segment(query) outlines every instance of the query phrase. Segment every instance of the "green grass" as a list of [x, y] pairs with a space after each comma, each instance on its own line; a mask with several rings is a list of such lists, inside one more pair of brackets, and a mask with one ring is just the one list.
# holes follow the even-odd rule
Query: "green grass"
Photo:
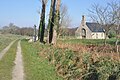
[[14, 64], [15, 57], [17, 48], [17, 40], [11, 47], [6, 54], [5, 54], [0, 62], [0, 80], [11, 80], [12, 78], [12, 72]]
[[[87, 45], [92, 44], [99, 45], [104, 44], [104, 40], [102, 39], [67, 39], [63, 40], [58, 40], [61, 41], [64, 43], [75, 44], [80, 44]], [[114, 45], [115, 43], [115, 39], [107, 39], [107, 44]]]
[[21, 37], [17, 35], [7, 34], [0, 34], [0, 51], [2, 51], [5, 47], [9, 45], [11, 41], [15, 40]]
[[21, 44], [22, 47], [23, 58], [24, 64], [25, 73], [26, 77], [25, 75], [25, 80], [62, 80], [61, 78], [57, 76], [55, 70], [54, 66], [50, 65], [47, 60], [47, 59], [44, 58], [39, 56], [38, 53], [39, 55], [38, 50], [33, 46], [37, 46], [35, 44], [31, 44], [24, 40], [23, 39], [21, 43], [22, 45]]

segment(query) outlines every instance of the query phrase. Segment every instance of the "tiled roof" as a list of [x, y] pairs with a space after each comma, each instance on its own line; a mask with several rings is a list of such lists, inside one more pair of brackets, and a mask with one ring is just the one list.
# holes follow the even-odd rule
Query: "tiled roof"
[[86, 22], [86, 24], [91, 31], [94, 32], [104, 32], [104, 30], [100, 24], [96, 23], [92, 23]]

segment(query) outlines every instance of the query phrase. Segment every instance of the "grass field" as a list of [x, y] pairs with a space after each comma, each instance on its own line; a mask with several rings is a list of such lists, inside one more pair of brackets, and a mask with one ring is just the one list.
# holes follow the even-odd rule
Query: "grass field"
[[5, 47], [9, 45], [11, 41], [15, 40], [21, 37], [21, 36], [14, 35], [10, 34], [0, 34], [0, 51], [4, 49]]
[[[72, 44], [80, 44], [87, 45], [91, 44], [96, 45], [103, 45], [104, 44], [104, 40], [102, 39], [66, 39], [64, 40], [59, 40], [59, 42], [67, 43]], [[107, 39], [107, 44], [114, 45], [115, 44], [115, 40], [117, 39], [112, 38], [114, 39]], [[120, 46], [120, 43], [119, 44]]]
[[[76, 39], [58, 40], [57, 45], [41, 44], [38, 42], [32, 43], [28, 43], [28, 40], [23, 39], [21, 42], [22, 51], [23, 59], [24, 66], [25, 80], [119, 80], [120, 78], [120, 58], [119, 53], [116, 53], [114, 43], [115, 43], [115, 39], [109, 39], [107, 40], [107, 44], [105, 47], [103, 44], [104, 41], [102, 40], [84, 40]], [[19, 41], [16, 41], [11, 47], [0, 62], [0, 80], [11, 80], [12, 78], [12, 72], [14, 64], [13, 62], [15, 59], [16, 50], [17, 42]], [[13, 40], [20, 38], [19, 36], [13, 35], [1, 35], [1, 39], [0, 39], [3, 46], [0, 45], [1, 50], [6, 46]], [[120, 49], [120, 44], [119, 47]]]
[[43, 58], [45, 57], [40, 57], [39, 54], [39, 50], [37, 50], [37, 48], [36, 44], [31, 44], [24, 40], [23, 39], [21, 43], [22, 43], [23, 58], [25, 70], [25, 76], [26, 74], [25, 79], [26, 80], [63, 80], [59, 77], [58, 77], [55, 71], [55, 70], [54, 66], [50, 65], [47, 60], [48, 59]]
[[8, 51], [4, 56], [0, 62], [0, 80], [11, 80], [12, 78], [12, 72], [14, 64], [15, 56], [16, 55], [17, 43], [19, 41], [16, 41], [11, 47]]

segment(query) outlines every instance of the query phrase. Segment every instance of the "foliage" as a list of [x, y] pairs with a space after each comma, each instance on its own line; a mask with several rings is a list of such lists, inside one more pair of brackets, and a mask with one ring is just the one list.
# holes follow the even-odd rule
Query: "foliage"
[[[110, 77], [114, 78], [114, 80], [120, 79], [119, 76], [120, 78], [119, 74], [120, 76], [120, 63], [113, 61], [110, 59], [105, 58], [107, 57], [103, 58], [101, 56], [101, 58], [94, 62], [90, 54], [88, 53], [87, 52], [84, 56], [83, 54], [82, 57], [78, 57], [79, 55], [80, 54], [74, 55], [77, 53], [75, 53], [70, 50], [65, 50], [64, 53], [60, 53], [62, 52], [59, 50], [56, 51], [58, 52], [54, 51], [55, 53], [54, 52], [55, 56], [54, 54], [55, 63], [54, 63], [56, 67], [56, 70], [60, 76], [61, 76], [65, 79], [70, 80], [75, 80], [79, 79], [86, 80], [111, 80]], [[79, 59], [81, 58], [82, 60], [80, 61]], [[64, 55], [61, 55], [62, 54]]]
[[116, 33], [114, 32], [109, 32], [109, 33], [108, 37], [111, 38], [115, 38], [116, 37]]
[[[92, 52], [94, 53], [88, 53], [88, 51], [81, 52], [80, 50], [82, 49], [79, 49], [79, 51], [73, 51], [75, 50], [68, 48], [70, 47], [64, 47], [62, 48], [58, 46], [44, 45], [37, 45], [37, 47], [40, 51], [39, 56], [41, 56], [47, 58], [49, 62], [55, 66], [55, 69], [58, 75], [62, 77], [66, 80], [119, 80], [120, 78], [120, 62], [116, 60], [120, 60], [119, 59], [115, 60], [112, 56], [103, 56], [103, 54], [102, 53], [98, 53]], [[76, 43], [80, 42], [79, 41], [74, 43], [72, 44], [74, 45]], [[86, 43], [84, 44], [86, 44], [90, 43], [88, 42]], [[107, 54], [105, 51], [104, 54]], [[76, 48], [79, 46], [74, 47]], [[67, 40], [68, 42], [70, 41], [68, 40]], [[61, 42], [60, 44], [62, 45]], [[113, 53], [108, 53], [111, 54]], [[100, 46], [99, 44], [98, 46]]]

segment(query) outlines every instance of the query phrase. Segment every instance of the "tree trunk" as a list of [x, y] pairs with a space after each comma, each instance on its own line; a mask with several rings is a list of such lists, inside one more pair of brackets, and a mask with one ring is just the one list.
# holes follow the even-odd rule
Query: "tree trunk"
[[48, 27], [49, 25], [48, 29], [49, 27], [49, 43], [51, 43], [52, 42], [53, 34], [54, 21], [55, 13], [55, 6], [56, 0], [51, 0], [51, 6], [50, 11], [49, 22]]
[[40, 38], [40, 25], [39, 23], [38, 35], [38, 41]]
[[44, 2], [42, 2], [42, 8], [41, 19], [39, 27], [40, 25], [40, 42], [43, 43], [44, 41], [44, 37], [45, 25], [45, 12], [46, 6]]
[[49, 19], [47, 29], [47, 43], [49, 43], [49, 34], [51, 23], [52, 18], [52, 14], [53, 8], [52, 10], [53, 4], [53, 0], [51, 0], [51, 4], [50, 8]]
[[57, 32], [55, 28], [53, 31], [53, 33], [52, 44], [56, 45], [57, 39]]
[[42, 44], [44, 41], [44, 37], [45, 25], [45, 14], [47, 1], [45, 0], [41, 0], [42, 4], [42, 9], [41, 14], [39, 27], [38, 32], [38, 41], [39, 39]]
[[119, 33], [119, 24], [117, 28], [116, 26], [116, 43], [115, 41], [116, 50], [117, 54], [119, 51], [118, 43], [119, 41], [119, 35], [118, 37]]
[[105, 47], [107, 43], [107, 38], [108, 34], [106, 32], [105, 35], [104, 43]]
[[60, 24], [59, 25], [60, 19], [60, 8], [61, 0], [57, 0], [56, 11], [56, 20], [55, 18], [56, 23], [57, 27], [56, 25], [57, 29], [56, 27], [57, 35], [59, 34], [59, 30]]
[[54, 20], [55, 18], [53, 30], [53, 35], [52, 44], [56, 45], [57, 41], [57, 36], [59, 32], [59, 27], [60, 15], [60, 0], [57, 0], [56, 8], [56, 12], [55, 16]]
[[115, 44], [116, 48], [116, 52], [118, 53], [119, 52], [118, 43], [119, 41], [117, 37], [116, 40]]
[[47, 29], [47, 42], [49, 45], [49, 29]]

